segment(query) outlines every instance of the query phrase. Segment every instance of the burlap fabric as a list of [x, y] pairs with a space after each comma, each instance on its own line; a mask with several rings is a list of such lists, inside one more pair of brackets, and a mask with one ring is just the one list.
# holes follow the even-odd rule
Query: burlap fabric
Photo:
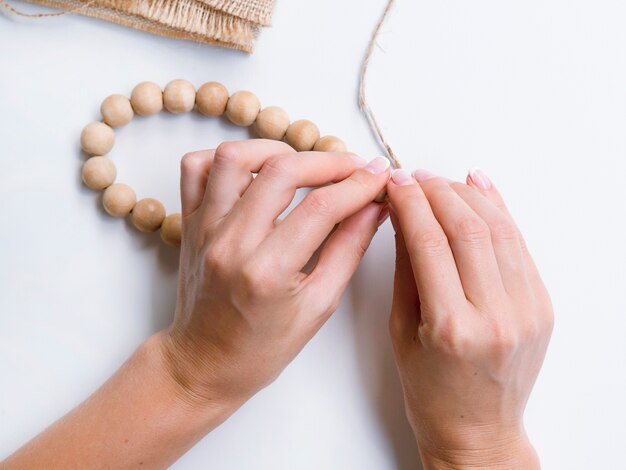
[[40, 4], [110, 21], [126, 26], [173, 38], [191, 40], [251, 52], [256, 38], [261, 28], [270, 25], [275, 0], [26, 0], [32, 3]]

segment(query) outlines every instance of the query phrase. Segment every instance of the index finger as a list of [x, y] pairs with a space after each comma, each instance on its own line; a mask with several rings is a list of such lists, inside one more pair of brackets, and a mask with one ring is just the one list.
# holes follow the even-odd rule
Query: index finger
[[278, 270], [289, 273], [297, 272], [304, 267], [331, 232], [335, 226], [371, 203], [379, 192], [383, 189], [389, 177], [389, 161], [384, 157], [377, 157], [366, 166], [355, 171], [347, 178], [337, 183], [317, 189], [308, 194], [263, 242], [259, 248], [270, 256], [280, 252], [280, 256]]
[[[404, 170], [395, 170], [387, 187], [388, 195], [391, 206], [395, 212], [408, 250], [422, 307], [443, 307], [441, 311], [449, 311], [466, 300], [455, 260], [444, 231], [435, 217], [423, 190], [410, 174]], [[422, 314], [428, 315], [428, 308]]]

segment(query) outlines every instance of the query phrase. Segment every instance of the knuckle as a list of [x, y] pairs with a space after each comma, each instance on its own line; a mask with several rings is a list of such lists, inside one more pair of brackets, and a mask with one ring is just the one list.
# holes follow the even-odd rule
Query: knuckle
[[223, 142], [216, 147], [215, 155], [214, 159], [217, 164], [230, 164], [234, 163], [238, 161], [240, 156], [240, 145], [236, 142]]
[[446, 355], [456, 357], [462, 357], [470, 348], [469, 344], [471, 340], [454, 314], [450, 314], [442, 317], [432, 327], [430, 337], [434, 346]]
[[454, 230], [453, 235], [460, 241], [472, 244], [479, 244], [489, 239], [491, 235], [489, 228], [485, 222], [476, 217], [464, 217], [458, 221]]
[[308, 213], [323, 217], [324, 218], [330, 218], [334, 216], [336, 210], [333, 202], [328, 192], [319, 189], [313, 191], [307, 195], [302, 203]]
[[252, 258], [241, 267], [240, 276], [240, 285], [247, 297], [258, 298], [268, 298], [276, 291], [277, 285], [277, 278], [272, 274], [272, 270], [267, 267], [262, 261]]
[[528, 332], [522, 333], [504, 322], [495, 320], [491, 324], [489, 330], [489, 334], [486, 341], [487, 352], [493, 357], [503, 359], [507, 358], [517, 351], [521, 342], [521, 336], [526, 334]]
[[442, 254], [449, 250], [449, 242], [444, 232], [440, 229], [429, 229], [423, 232], [413, 234], [410, 238], [409, 243], [410, 249], [413, 249], [420, 253], [430, 256], [437, 256]]
[[365, 170], [361, 169], [354, 172], [350, 178], [355, 185], [362, 190], [371, 190], [373, 183], [377, 182], [377, 180], [373, 174]]
[[181, 157], [180, 167], [183, 174], [193, 171], [197, 165], [197, 158], [198, 152], [189, 152], [185, 154]]
[[221, 243], [217, 242], [212, 242], [208, 247], [205, 252], [204, 259], [205, 266], [209, 272], [221, 272], [225, 269], [226, 265], [226, 261], [229, 257], [229, 252], [228, 248]]
[[267, 159], [261, 168], [260, 172], [263, 176], [268, 177], [272, 179], [288, 179], [291, 174], [292, 167], [290, 158], [283, 156], [277, 156], [275, 157], [271, 157]]
[[518, 237], [518, 231], [514, 224], [508, 220], [503, 218], [490, 225], [489, 229], [492, 237], [493, 238], [501, 240], [516, 240]]

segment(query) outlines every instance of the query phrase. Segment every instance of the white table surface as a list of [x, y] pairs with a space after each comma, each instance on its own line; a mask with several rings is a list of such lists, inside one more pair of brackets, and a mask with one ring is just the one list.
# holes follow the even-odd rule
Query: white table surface
[[[546, 362], [527, 409], [526, 425], [547, 469], [622, 469], [626, 414], [626, 199], [624, 192], [626, 149], [626, 3], [616, 0], [566, 0], [417, 2], [400, 0], [382, 34], [368, 86], [373, 107], [406, 168], [424, 167], [453, 178], [463, 178], [467, 167], [480, 166], [499, 184], [525, 234], [552, 295], [556, 312], [556, 327]], [[0, 456], [6, 455], [77, 404], [107, 378], [146, 336], [169, 323], [175, 303], [176, 255], [152, 237], [136, 234], [129, 224], [104, 215], [97, 196], [80, 184], [78, 136], [83, 125], [97, 117], [100, 101], [110, 93], [128, 93], [138, 81], [185, 78], [197, 85], [209, 80], [221, 80], [230, 90], [251, 89], [266, 103], [284, 106], [294, 118], [307, 117], [318, 123], [324, 132], [342, 135], [351, 148], [369, 157], [380, 153], [356, 106], [357, 73], [366, 43], [385, 1], [279, 0], [273, 28], [262, 33], [254, 55], [166, 39], [74, 15], [35, 21], [0, 16]], [[417, 469], [417, 455], [405, 420], [386, 327], [390, 302], [394, 251], [389, 224], [379, 232], [336, 314], [274, 384], [259, 394], [219, 429], [210, 434], [173, 467], [180, 469]], [[119, 180], [131, 183], [141, 196], [158, 196], [171, 212], [178, 208], [178, 159], [188, 150], [213, 147], [222, 140], [246, 137], [243, 130], [190, 115], [162, 116], [137, 120], [119, 132], [112, 156], [119, 168]]]

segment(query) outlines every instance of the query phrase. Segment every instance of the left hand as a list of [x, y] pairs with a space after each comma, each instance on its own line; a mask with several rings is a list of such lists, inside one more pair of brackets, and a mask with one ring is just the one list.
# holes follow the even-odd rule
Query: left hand
[[[296, 152], [284, 143], [265, 140], [221, 144], [216, 150], [188, 154], [183, 158], [181, 181], [182, 203], [182, 241], [176, 318], [171, 328], [161, 335], [171, 374], [190, 399], [201, 404], [222, 405], [226, 415], [276, 378], [334, 311], [342, 294], [376, 231], [381, 217], [386, 217], [386, 205], [371, 202], [389, 181], [388, 161], [381, 156], [367, 165], [363, 159], [347, 153]], [[279, 225], [274, 222], [292, 202], [299, 187], [316, 187]], [[319, 259], [309, 275], [302, 270], [320, 247]]]

